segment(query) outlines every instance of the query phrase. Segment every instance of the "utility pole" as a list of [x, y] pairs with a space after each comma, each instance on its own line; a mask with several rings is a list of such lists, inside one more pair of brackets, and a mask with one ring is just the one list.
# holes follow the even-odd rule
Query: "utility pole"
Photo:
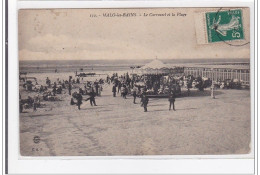
[[211, 95], [212, 99], [215, 99], [214, 90], [214, 84], [212, 82], [211, 89]]

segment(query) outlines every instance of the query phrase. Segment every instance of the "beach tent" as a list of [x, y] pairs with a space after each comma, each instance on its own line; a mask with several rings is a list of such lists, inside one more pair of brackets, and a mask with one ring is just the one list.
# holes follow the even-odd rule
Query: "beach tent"
[[171, 67], [170, 66], [165, 64], [161, 61], [157, 59], [156, 59], [151, 62], [145, 65], [140, 68], [137, 68], [133, 71], [137, 74], [148, 75], [160, 75], [165, 74], [163, 75], [171, 73], [174, 69], [175, 68]]

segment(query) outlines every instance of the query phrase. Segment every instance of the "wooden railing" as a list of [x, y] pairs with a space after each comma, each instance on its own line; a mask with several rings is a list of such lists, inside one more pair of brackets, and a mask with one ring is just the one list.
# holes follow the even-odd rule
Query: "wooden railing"
[[241, 70], [226, 70], [228, 71], [220, 70], [205, 70], [193, 69], [195, 70], [189, 69], [185, 69], [184, 72], [185, 75], [192, 75], [195, 77], [201, 76], [202, 77], [207, 77], [214, 81], [219, 80], [223, 81], [227, 79], [237, 79], [245, 84], [250, 84], [250, 72], [244, 72]]

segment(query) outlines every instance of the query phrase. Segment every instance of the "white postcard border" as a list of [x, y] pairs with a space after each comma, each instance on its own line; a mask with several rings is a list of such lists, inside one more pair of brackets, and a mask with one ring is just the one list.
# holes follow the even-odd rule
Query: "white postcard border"
[[[8, 68], [9, 92], [8, 96], [9, 102], [8, 109], [9, 113], [8, 118], [9, 123], [8, 127], [9, 153], [9, 174], [32, 173], [37, 173], [46, 174], [55, 172], [64, 174], [99, 173], [163, 173], [183, 173], [187, 174], [202, 173], [208, 173], [220, 174], [235, 173], [250, 174], [254, 173], [254, 147], [249, 155], [227, 155], [215, 156], [211, 155], [183, 156], [139, 156], [87, 157], [78, 156], [72, 157], [21, 157], [19, 154], [19, 114], [18, 93], [18, 72], [19, 68], [18, 63], [18, 9], [32, 8], [36, 9], [47, 8], [123, 8], [166, 7], [219, 7], [220, 3], [223, 7], [237, 6], [235, 7], [250, 7], [250, 46], [251, 48], [250, 53], [251, 79], [252, 87], [255, 87], [254, 80], [254, 1], [236, 1], [230, 0], [210, 2], [210, 0], [202, 0], [195, 3], [191, 0], [183, 2], [184, 1], [154, 1], [150, 2], [146, 1], [67, 1], [21, 1], [9, 0], [9, 53]], [[254, 125], [255, 99], [254, 88], [251, 88], [251, 129], [252, 131], [251, 140], [254, 141]], [[255, 145], [253, 141], [251, 145]]]

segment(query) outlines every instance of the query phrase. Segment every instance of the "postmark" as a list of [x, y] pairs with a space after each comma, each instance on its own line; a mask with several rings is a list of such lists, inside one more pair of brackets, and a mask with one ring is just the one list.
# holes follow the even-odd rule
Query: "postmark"
[[223, 41], [243, 40], [244, 38], [242, 11], [241, 9], [235, 9], [233, 10], [228, 10], [213, 12], [207, 12], [205, 13], [206, 17], [206, 22], [207, 32], [208, 42], [211, 43]]

